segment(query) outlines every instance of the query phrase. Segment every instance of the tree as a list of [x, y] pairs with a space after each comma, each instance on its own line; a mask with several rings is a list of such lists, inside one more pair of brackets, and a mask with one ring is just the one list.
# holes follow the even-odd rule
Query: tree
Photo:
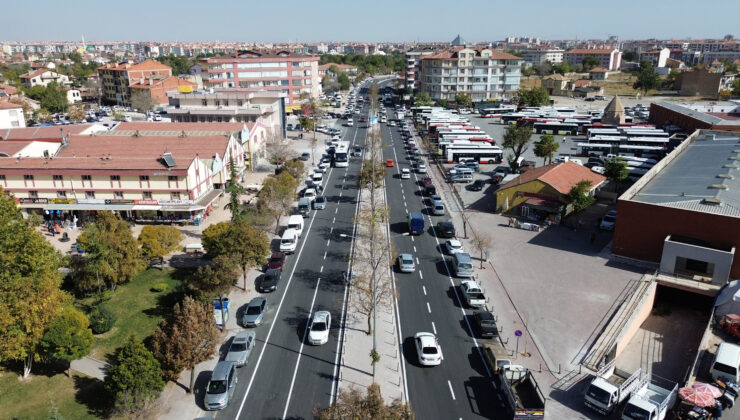
[[521, 68], [521, 72], [522, 76], [529, 77], [535, 74], [536, 70], [535, 70], [534, 66], [529, 65], [525, 64], [522, 64]]
[[61, 276], [58, 270], [62, 263], [62, 257], [34, 227], [38, 219], [32, 218], [24, 218], [13, 197], [6, 195], [4, 190], [0, 187], [0, 278], [0, 362], [22, 360], [24, 378], [30, 374], [33, 362], [39, 360], [39, 346], [47, 328], [58, 316], [68, 299], [67, 295], [60, 290]]
[[233, 156], [230, 156], [229, 161], [229, 178], [226, 190], [230, 196], [230, 201], [229, 205], [231, 213], [231, 220], [234, 221], [241, 217], [242, 214], [240, 202], [240, 196], [246, 192], [239, 181]]
[[377, 160], [374, 164], [371, 160], [365, 160], [362, 165], [359, 182], [361, 187], [366, 187], [371, 184], [374, 179], [374, 185], [377, 187], [381, 186], [383, 181], [386, 176], [386, 172], [385, 167], [383, 163]]
[[176, 304], [171, 317], [159, 325], [152, 336], [152, 352], [161, 364], [164, 380], [176, 381], [183, 369], [189, 369], [191, 372], [188, 392], [193, 392], [195, 377], [195, 368], [197, 364], [207, 360], [215, 354], [216, 348], [219, 343], [219, 330], [214, 324], [212, 308], [206, 304], [198, 302], [187, 295], [181, 304]]
[[459, 107], [468, 108], [472, 107], [472, 100], [470, 96], [466, 94], [459, 94], [455, 95], [455, 101], [456, 103]]
[[150, 111], [154, 108], [154, 104], [150, 92], [147, 90], [138, 90], [133, 92], [130, 98], [130, 102], [132, 107], [142, 112]]
[[636, 74], [636, 80], [633, 85], [633, 89], [640, 90], [645, 94], [652, 89], [657, 89], [659, 85], [659, 77], [654, 71], [653, 67], [651, 63], [647, 61], [643, 61], [640, 65], [640, 68]]
[[539, 141], [535, 143], [534, 153], [538, 157], [543, 158], [543, 165], [547, 163], [551, 163], [553, 156], [558, 150], [560, 145], [555, 139], [553, 135], [542, 135]]
[[203, 231], [202, 242], [208, 256], [212, 258], [223, 256], [232, 257], [241, 269], [244, 277], [244, 290], [247, 290], [246, 283], [247, 271], [250, 267], [255, 266], [263, 262], [265, 257], [269, 252], [269, 241], [265, 233], [254, 228], [245, 222], [240, 220], [235, 222], [223, 222], [210, 226]]
[[512, 151], [513, 155], [509, 163], [513, 170], [518, 169], [518, 161], [521, 155], [527, 150], [531, 137], [532, 133], [531, 129], [524, 127], [517, 127], [511, 124], [507, 129], [504, 135], [502, 145], [505, 149], [509, 149]]
[[[210, 265], [202, 266], [198, 267], [194, 275], [188, 281], [187, 288], [192, 292], [201, 300], [206, 300], [215, 297], [219, 299], [221, 310], [221, 320], [226, 321], [223, 301], [239, 275], [239, 268], [236, 260], [231, 255], [220, 255], [213, 259]], [[225, 331], [225, 322], [222, 322], [221, 330]]]
[[595, 200], [595, 198], [587, 192], [592, 184], [592, 182], [588, 180], [580, 181], [572, 187], [567, 195], [568, 202], [572, 205], [574, 213], [578, 213], [590, 206]]
[[160, 267], [162, 268], [164, 264], [164, 256], [178, 249], [182, 237], [182, 233], [178, 229], [171, 226], [159, 225], [146, 225], [143, 228], [137, 240], [141, 245], [142, 256], [150, 261], [154, 259], [160, 260]]
[[638, 60], [640, 55], [636, 52], [638, 51], [630, 50], [626, 50], [622, 55], [622, 59], [626, 62], [634, 62]]
[[423, 91], [414, 97], [414, 105], [417, 106], [432, 106], [434, 103], [430, 96], [428, 92]]
[[163, 378], [159, 362], [149, 350], [132, 334], [121, 347], [116, 350], [105, 376], [105, 387], [113, 396], [117, 410], [126, 414], [136, 413], [141, 407], [145, 407], [155, 400], [166, 384]]
[[449, 106], [449, 101], [446, 99], [441, 99], [437, 100], [437, 102], [441, 107], [446, 108]]
[[408, 403], [404, 404], [397, 397], [388, 406], [384, 401], [381, 395], [379, 384], [374, 383], [369, 385], [364, 395], [357, 388], [352, 387], [348, 390], [343, 390], [335, 401], [330, 407], [323, 409], [316, 405], [313, 410], [314, 420], [355, 419], [382, 420], [382, 419], [411, 420], [415, 418], [412, 409]]
[[601, 61], [594, 57], [595, 56], [587, 55], [582, 61], [582, 65], [585, 71], [589, 71], [592, 69], [601, 65]]
[[295, 155], [295, 153], [290, 143], [279, 138], [273, 138], [267, 142], [266, 147], [266, 151], [268, 158], [272, 164], [276, 164], [277, 165], [286, 162]]
[[292, 159], [285, 162], [282, 169], [292, 176], [296, 182], [294, 189], [297, 188], [297, 181], [303, 178], [305, 170], [305, 166], [302, 160], [296, 159]]
[[738, 73], [738, 66], [728, 59], [723, 59], [719, 61], [721, 61], [724, 68], [724, 74], [734, 74]]
[[89, 78], [84, 81], [83, 85], [83, 89], [87, 94], [87, 96], [99, 103], [101, 97], [101, 93], [100, 91], [101, 87], [99, 81]]
[[266, 178], [259, 196], [258, 207], [265, 213], [271, 214], [275, 219], [275, 236], [279, 231], [281, 217], [285, 215], [289, 215], [293, 208], [293, 204], [296, 196], [297, 180], [289, 173], [283, 170], [279, 175]]
[[560, 63], [551, 65], [551, 70], [555, 73], [561, 74], [564, 75], [573, 71], [572, 66], [571, 68], [570, 64], [566, 61], [565, 60]]
[[94, 341], [93, 335], [89, 327], [89, 320], [83, 313], [71, 306], [67, 306], [63, 311], [59, 317], [50, 324], [41, 342], [41, 346], [48, 357], [68, 363], [68, 376], [71, 376], [71, 361], [84, 357], [90, 352]]
[[483, 230], [473, 229], [472, 232], [471, 241], [474, 248], [480, 252], [480, 269], [484, 269], [483, 265], [485, 252], [492, 246], [492, 239], [490, 235]]
[[550, 102], [550, 98], [548, 93], [546, 89], [542, 87], [535, 87], [531, 89], [520, 89], [518, 94], [519, 100], [519, 105], [530, 106], [539, 106], [548, 105]]
[[736, 78], [733, 82], [732, 87], [733, 87], [732, 91], [732, 95], [735, 96], [740, 96], [740, 78]]
[[53, 113], [64, 112], [68, 106], [68, 102], [66, 90], [60, 86], [56, 82], [52, 82], [43, 89], [43, 92], [38, 99], [42, 108], [46, 109]]
[[614, 183], [616, 188], [620, 182], [624, 181], [629, 175], [629, 171], [627, 163], [622, 157], [618, 157], [615, 159], [609, 159], [605, 160], [604, 171], [604, 175]]
[[139, 246], [132, 233], [128, 223], [112, 212], [100, 212], [93, 223], [86, 225], [77, 241], [78, 245], [85, 251], [85, 256], [80, 259], [81, 263], [73, 266], [79, 271], [75, 274], [76, 289], [83, 291], [89, 291], [104, 284], [113, 291], [117, 285], [129, 282], [144, 268], [144, 264]]
[[339, 88], [342, 90], [348, 90], [351, 84], [351, 83], [348, 76], [345, 72], [340, 72], [337, 76], [337, 83], [339, 84]]
[[70, 118], [71, 119], [75, 121], [80, 121], [84, 119], [86, 114], [84, 107], [81, 104], [77, 103], [79, 104], [70, 105], [67, 112]]

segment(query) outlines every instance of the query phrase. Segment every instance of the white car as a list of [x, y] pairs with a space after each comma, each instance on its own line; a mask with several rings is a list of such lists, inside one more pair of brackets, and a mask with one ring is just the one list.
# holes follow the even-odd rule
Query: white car
[[315, 170], [322, 173], [326, 173], [328, 169], [329, 165], [328, 163], [322, 163], [324, 162], [317, 164], [317, 169]]
[[312, 345], [322, 345], [328, 343], [331, 321], [331, 314], [327, 311], [316, 311], [314, 314], [309, 327], [308, 342]]
[[410, 179], [410, 172], [408, 168], [403, 168], [400, 175], [401, 179]]
[[420, 364], [424, 366], [435, 366], [440, 365], [443, 359], [442, 351], [437, 339], [434, 334], [426, 332], [420, 332], [415, 335], [414, 340]]
[[445, 251], [450, 255], [452, 255], [458, 253], [464, 252], [463, 246], [461, 242], [461, 241], [454, 239], [450, 239], [445, 242]]
[[410, 145], [416, 145], [416, 143], [414, 139], [413, 138], [409, 138], [407, 142]]
[[425, 164], [421, 163], [417, 164], [417, 172], [420, 173], [427, 173], [427, 168]]
[[313, 184], [317, 186], [321, 186], [323, 181], [323, 174], [320, 172], [314, 172], [312, 175], [312, 180]]
[[308, 188], [304, 191], [303, 196], [304, 198], [308, 198], [311, 202], [312, 201], [316, 198], [317, 194], [315, 189], [313, 188]]

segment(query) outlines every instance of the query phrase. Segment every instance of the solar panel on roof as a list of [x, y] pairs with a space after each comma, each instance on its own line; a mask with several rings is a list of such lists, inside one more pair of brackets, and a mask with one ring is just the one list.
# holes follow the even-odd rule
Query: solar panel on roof
[[163, 158], [165, 162], [165, 164], [169, 167], [175, 167], [176, 165], [175, 161], [171, 153], [167, 152], [168, 153], [163, 153]]

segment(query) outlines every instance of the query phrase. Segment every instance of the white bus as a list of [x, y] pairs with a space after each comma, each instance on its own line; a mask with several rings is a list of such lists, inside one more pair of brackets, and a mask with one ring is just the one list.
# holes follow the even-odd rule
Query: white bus
[[501, 163], [503, 158], [503, 150], [498, 147], [483, 147], [471, 148], [455, 147], [455, 145], [451, 145], [446, 148], [446, 159], [447, 163], [459, 162], [460, 159], [467, 160], [473, 159], [474, 161], [482, 163]]
[[338, 141], [336, 147], [336, 151], [334, 155], [334, 167], [348, 167], [349, 161], [349, 141]]

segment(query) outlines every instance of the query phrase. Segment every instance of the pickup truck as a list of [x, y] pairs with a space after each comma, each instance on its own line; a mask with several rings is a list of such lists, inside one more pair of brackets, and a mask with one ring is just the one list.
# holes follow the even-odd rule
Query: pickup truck
[[466, 303], [469, 307], [478, 308], [485, 307], [486, 304], [486, 300], [481, 288], [475, 281], [471, 280], [465, 280], [467, 281], [462, 281], [460, 287], [463, 293], [464, 298]]
[[640, 380], [641, 368], [631, 374], [615, 367], [616, 358], [607, 364], [599, 370], [587, 389], [584, 402], [586, 406], [604, 415], [612, 413], [615, 409], [618, 406], [630, 396], [633, 391], [637, 390], [640, 384]]
[[497, 379], [500, 385], [496, 388], [500, 388], [504, 396], [504, 401], [508, 409], [512, 419], [522, 420], [539, 419], [544, 419], [545, 405], [546, 400], [535, 379], [531, 372], [523, 366], [517, 365], [507, 365], [500, 370], [497, 376]]
[[647, 376], [640, 381], [640, 385], [637, 390], [633, 392], [622, 413], [622, 420], [664, 420], [667, 414], [676, 402], [678, 389], [678, 385], [674, 382], [663, 379], [654, 375], [648, 380]]

